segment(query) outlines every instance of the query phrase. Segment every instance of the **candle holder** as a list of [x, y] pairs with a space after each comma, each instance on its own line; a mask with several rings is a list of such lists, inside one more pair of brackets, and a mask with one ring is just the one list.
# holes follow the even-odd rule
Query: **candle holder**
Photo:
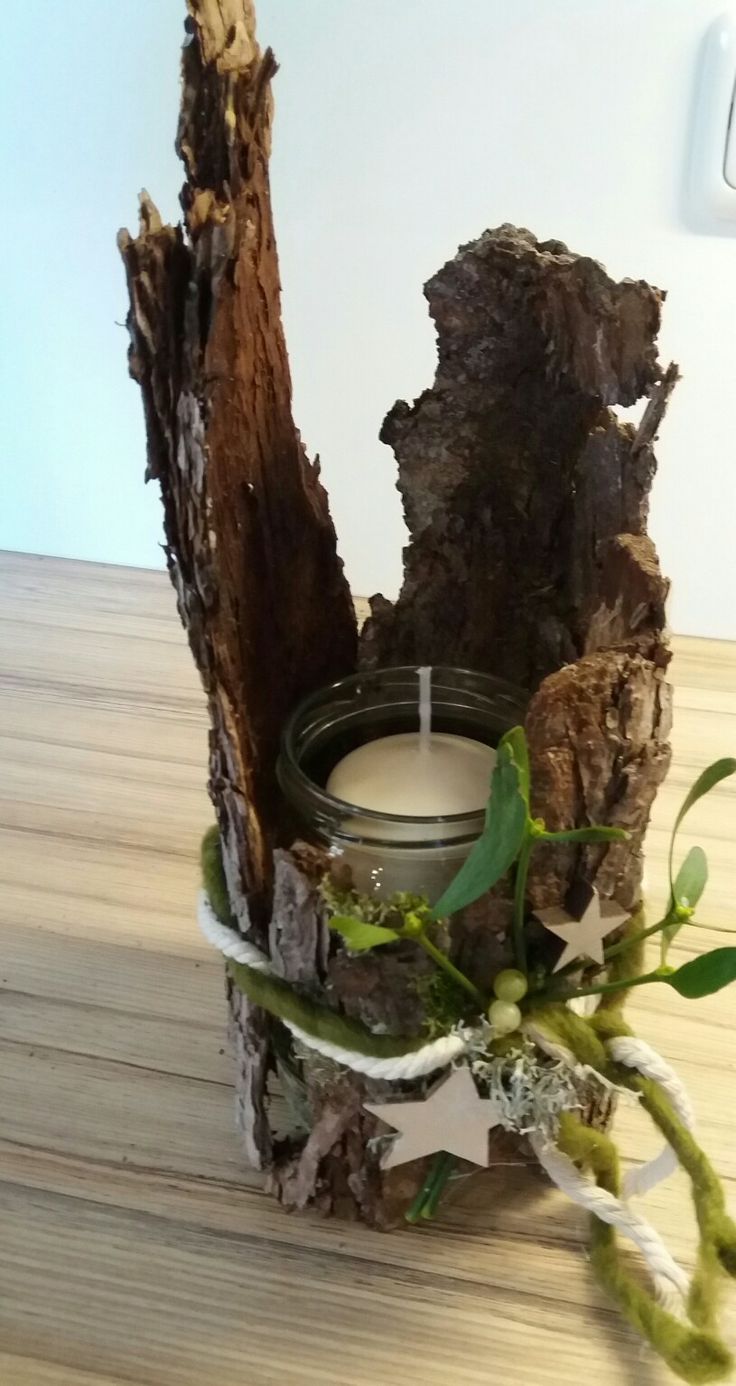
[[[620, 1008], [630, 988], [652, 983], [696, 1000], [736, 979], [736, 948], [642, 971], [645, 940], [659, 933], [661, 958], [690, 918], [708, 879], [703, 850], [667, 854], [673, 871], [665, 916], [645, 926], [640, 910], [642, 850], [651, 804], [669, 763], [665, 581], [646, 527], [656, 436], [679, 371], [656, 359], [662, 293], [639, 278], [615, 282], [595, 260], [507, 223], [466, 243], [424, 286], [439, 346], [436, 378], [413, 403], [395, 403], [379, 434], [394, 451], [409, 538], [398, 600], [374, 596], [360, 634], [317, 465], [310, 465], [293, 418], [268, 182], [271, 52], [258, 50], [252, 4], [189, 2], [178, 144], [186, 159], [185, 230], [170, 228], [144, 193], [139, 235], [119, 234], [130, 294], [131, 373], [143, 389], [150, 475], [161, 482], [168, 566], [210, 708], [210, 787], [218, 823], [204, 838], [200, 926], [225, 959], [243, 1152], [285, 1206], [359, 1218], [379, 1228], [433, 1217], [452, 1170], [497, 1166], [496, 1199], [505, 1164], [531, 1159], [592, 1215], [590, 1263], [623, 1311], [680, 1377], [693, 1383], [731, 1377], [731, 1355], [716, 1333], [717, 1276], [736, 1273], [736, 1236], [717, 1177], [691, 1131], [692, 1109], [678, 1077], [625, 1023]], [[342, 778], [356, 747], [418, 726], [418, 669], [412, 665], [470, 664], [486, 673], [434, 667], [434, 729], [498, 747], [486, 818], [463, 769], [448, 803], [472, 811], [432, 818], [387, 816], [328, 793], [330, 771], [359, 798], [360, 779]], [[692, 1286], [628, 1197], [660, 1179], [676, 1158], [690, 1176], [701, 1245]], [[666, 1150], [619, 1181], [619, 1156], [607, 1127], [616, 1090], [632, 1091], [667, 1141]], [[435, 764], [414, 760], [393, 784], [417, 787], [413, 803], [441, 807]], [[684, 801], [674, 825], [735, 766], [727, 757], [704, 770]], [[648, 1262], [648, 1280], [632, 1276], [616, 1235], [633, 1239]], [[326, 871], [329, 850], [351, 870], [353, 889]], [[286, 1133], [272, 1101], [275, 1081], [295, 1120]], [[638, 428], [614, 412], [647, 398]], [[489, 670], [531, 691], [527, 699]]]
[[[306, 836], [324, 845], [349, 871], [352, 886], [362, 893], [383, 897], [401, 889], [436, 899], [454, 876], [483, 830], [485, 801], [474, 811], [452, 814], [423, 816], [378, 812], [333, 796], [326, 787], [330, 774], [338, 763], [358, 747], [381, 738], [418, 730], [420, 715], [420, 669], [415, 666], [399, 666], [350, 676], [318, 691], [300, 704], [285, 728], [278, 766], [279, 783]], [[504, 732], [523, 720], [528, 699], [524, 691], [492, 676], [461, 668], [432, 667], [430, 685], [431, 731], [467, 738], [495, 748]]]

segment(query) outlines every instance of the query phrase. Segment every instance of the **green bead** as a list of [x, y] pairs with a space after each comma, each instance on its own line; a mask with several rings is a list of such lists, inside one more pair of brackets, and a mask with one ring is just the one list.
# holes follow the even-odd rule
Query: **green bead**
[[505, 1000], [498, 999], [490, 1004], [488, 1011], [488, 1018], [496, 1034], [501, 1035], [510, 1033], [520, 1026], [522, 1017], [520, 1009], [515, 1003]]
[[501, 1000], [509, 1002], [518, 1002], [525, 996], [528, 990], [528, 979], [520, 970], [508, 968], [501, 971], [494, 979], [493, 988], [495, 995]]

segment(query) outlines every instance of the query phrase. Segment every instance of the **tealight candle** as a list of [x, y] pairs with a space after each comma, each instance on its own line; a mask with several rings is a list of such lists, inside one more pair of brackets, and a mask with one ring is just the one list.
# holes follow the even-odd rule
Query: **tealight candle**
[[[467, 822], [460, 827], [441, 820], [457, 815], [475, 814], [485, 808], [496, 751], [484, 743], [459, 735], [431, 732], [396, 734], [364, 744], [344, 757], [331, 772], [326, 787], [329, 794], [359, 809], [380, 813], [386, 820], [381, 827], [381, 845], [345, 847], [343, 855], [361, 889], [373, 891], [405, 890], [435, 896], [460, 866], [470, 847], [451, 840], [467, 833]], [[363, 838], [372, 824], [357, 813], [342, 825], [354, 836]], [[416, 843], [419, 837], [424, 845], [400, 848], [398, 856], [387, 843]], [[425, 823], [399, 820], [430, 820]]]
[[297, 711], [286, 730], [278, 771], [282, 789], [308, 829], [349, 869], [354, 887], [361, 892], [382, 895], [403, 891], [425, 896], [434, 904], [459, 869], [482, 830], [496, 753], [493, 747], [503, 732], [523, 718], [525, 695], [489, 676], [452, 668], [410, 668], [383, 669], [355, 676], [313, 695]]
[[[426, 738], [419, 733], [406, 733], [378, 738], [353, 750], [334, 767], [327, 781], [327, 792], [343, 802], [388, 816], [437, 819], [453, 815], [477, 812], [485, 807], [496, 754], [492, 747], [464, 736], [431, 731]], [[415, 830], [406, 825], [410, 832], [395, 835], [408, 838]], [[437, 836], [442, 837], [442, 826], [437, 824]]]

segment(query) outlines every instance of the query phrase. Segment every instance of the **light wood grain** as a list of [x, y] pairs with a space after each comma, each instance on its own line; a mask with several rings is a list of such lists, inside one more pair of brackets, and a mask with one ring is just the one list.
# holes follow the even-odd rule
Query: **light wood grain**
[[[0, 982], [0, 1381], [9, 1386], [413, 1386], [550, 1386], [586, 1376], [601, 1386], [663, 1386], [673, 1378], [650, 1357], [598, 1293], [587, 1266], [585, 1218], [526, 1169], [502, 1168], [457, 1184], [437, 1225], [388, 1236], [311, 1217], [285, 1217], [243, 1164], [234, 1132], [220, 965], [198, 938], [192, 918], [198, 840], [211, 815], [205, 792], [205, 731], [202, 700], [164, 575], [5, 554], [0, 559]], [[736, 1046], [732, 992], [695, 1004], [655, 988], [639, 993], [630, 1011], [640, 1032], [676, 1062], [697, 1103], [701, 1134], [736, 1203], [736, 1159], [732, 1115]], [[648, 874], [653, 907], [663, 900], [667, 830], [686, 787], [703, 764], [736, 748], [736, 647], [709, 641], [677, 640], [674, 670], [676, 697], [675, 765], [657, 806], [649, 843]], [[676, 955], [682, 959], [736, 931], [736, 793], [727, 784], [695, 812], [682, 842], [702, 841], [711, 861], [711, 883], [700, 914], [710, 927], [681, 934]], [[646, 1205], [677, 1256], [692, 1260], [693, 1228], [685, 1182], [680, 1177], [652, 1193]], [[626, 1155], [644, 1159], [658, 1144], [639, 1111], [625, 1108], [617, 1126]], [[736, 1348], [736, 1292], [727, 1299], [727, 1330]]]

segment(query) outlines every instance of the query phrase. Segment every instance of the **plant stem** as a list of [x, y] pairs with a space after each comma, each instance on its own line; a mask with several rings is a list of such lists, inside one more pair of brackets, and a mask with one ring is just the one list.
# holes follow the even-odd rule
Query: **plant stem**
[[405, 1221], [411, 1224], [417, 1223], [422, 1214], [422, 1210], [431, 1191], [439, 1161], [444, 1152], [440, 1152], [435, 1157], [430, 1166], [424, 1181], [411, 1205], [404, 1214]]
[[[608, 962], [612, 958], [622, 953], [663, 928], [672, 921], [668, 915], [655, 924], [626, 937], [619, 942], [604, 949], [604, 962]], [[566, 965], [554, 974], [555, 978], [563, 978], [572, 973], [581, 971], [583, 968], [580, 959], [576, 959]]]
[[442, 1194], [455, 1166], [455, 1157], [444, 1150], [434, 1162], [434, 1175], [429, 1193], [423, 1205], [420, 1216], [425, 1219], [430, 1219], [435, 1216]]
[[442, 1191], [455, 1163], [454, 1157], [441, 1150], [434, 1157], [424, 1181], [414, 1200], [404, 1215], [406, 1221], [412, 1224], [416, 1223], [421, 1217], [430, 1217], [434, 1214]]
[[512, 930], [513, 947], [517, 968], [526, 975], [527, 966], [526, 959], [526, 947], [524, 930], [525, 918], [525, 895], [531, 852], [536, 838], [528, 830], [521, 847], [517, 863], [514, 892], [514, 906]]
[[577, 989], [566, 993], [544, 992], [536, 993], [534, 998], [535, 1002], [555, 1001], [566, 1001], [580, 997], [616, 992], [644, 984], [664, 981], [667, 979], [658, 972], [652, 972], [636, 978], [626, 979], [610, 983], [605, 983]]
[[662, 930], [669, 924], [675, 921], [669, 916], [665, 916], [662, 920], [625, 938], [618, 943], [610, 946], [604, 950], [604, 958], [606, 962], [652, 935]]
[[614, 842], [627, 841], [631, 836], [626, 830], [615, 828], [608, 828], [596, 826], [594, 827], [556, 831], [544, 831], [539, 833], [538, 840], [550, 843], [579, 843], [589, 845], [604, 844]]
[[485, 1009], [486, 999], [483, 994], [450, 960], [429, 938], [424, 932], [416, 936], [416, 940], [436, 963], [441, 968], [478, 1003]]

